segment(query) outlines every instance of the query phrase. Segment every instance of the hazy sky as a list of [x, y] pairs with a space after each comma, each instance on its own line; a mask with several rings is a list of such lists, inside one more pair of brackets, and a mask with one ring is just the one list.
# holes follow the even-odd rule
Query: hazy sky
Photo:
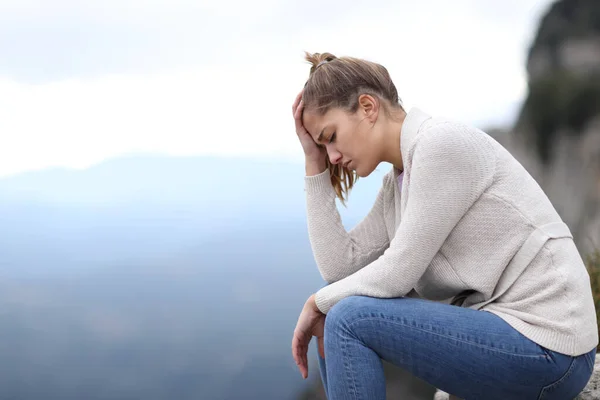
[[525, 57], [539, 20], [551, 2], [547, 0], [444, 0], [357, 2], [347, 1], [199, 0], [0, 0], [0, 176], [51, 166], [85, 167], [107, 158], [129, 153], [146, 152], [179, 155], [211, 154], [238, 155], [300, 159], [302, 154], [293, 130], [291, 103], [308, 76], [309, 67], [303, 59], [303, 50], [363, 57], [387, 66], [405, 104], [482, 126], [509, 125], [526, 91]]

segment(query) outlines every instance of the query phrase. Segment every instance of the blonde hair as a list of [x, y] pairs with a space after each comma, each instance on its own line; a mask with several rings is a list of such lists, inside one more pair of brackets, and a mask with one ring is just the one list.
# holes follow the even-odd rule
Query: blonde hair
[[[303, 96], [304, 110], [314, 111], [319, 115], [323, 115], [332, 108], [340, 108], [350, 113], [356, 112], [359, 106], [358, 99], [361, 94], [369, 94], [380, 99], [387, 100], [392, 106], [402, 108], [397, 90], [386, 68], [379, 64], [365, 60], [352, 57], [337, 57], [330, 53], [311, 53], [305, 52], [305, 58], [311, 65], [309, 77], [304, 87]], [[336, 164], [331, 164], [329, 158], [326, 157], [327, 168], [329, 169], [331, 181], [338, 197], [344, 205], [349, 192], [358, 178], [355, 172]], [[384, 101], [382, 105], [384, 112], [389, 115], [389, 111]]]

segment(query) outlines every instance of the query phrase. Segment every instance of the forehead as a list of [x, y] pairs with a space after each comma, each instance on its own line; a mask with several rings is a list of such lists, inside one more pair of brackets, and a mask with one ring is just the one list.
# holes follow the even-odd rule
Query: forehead
[[346, 116], [344, 112], [340, 109], [337, 108], [328, 110], [325, 114], [321, 115], [313, 111], [307, 111], [303, 113], [303, 124], [311, 136], [316, 140], [323, 131], [334, 126], [335, 125], [341, 123]]

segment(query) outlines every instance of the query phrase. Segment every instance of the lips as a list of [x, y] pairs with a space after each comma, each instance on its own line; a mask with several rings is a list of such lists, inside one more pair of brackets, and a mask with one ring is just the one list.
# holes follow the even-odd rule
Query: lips
[[342, 165], [346, 168], [349, 168], [349, 166], [351, 162], [351, 160], [349, 160], [347, 161]]

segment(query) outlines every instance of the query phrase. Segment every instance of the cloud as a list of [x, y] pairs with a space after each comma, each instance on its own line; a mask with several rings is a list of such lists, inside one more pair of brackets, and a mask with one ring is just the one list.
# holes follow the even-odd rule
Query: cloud
[[[177, 155], [208, 154], [231, 155], [254, 154], [259, 155], [301, 155], [293, 129], [291, 108], [294, 92], [300, 82], [285, 81], [289, 67], [272, 65], [247, 65], [241, 69], [221, 67], [174, 71], [164, 74], [140, 75], [114, 75], [91, 80], [69, 80], [43, 85], [27, 85], [0, 80], [0, 131], [4, 132], [0, 140], [0, 174], [12, 173], [25, 169], [36, 169], [51, 165], [61, 165], [83, 168], [114, 155], [143, 152]], [[283, 73], [271, 72], [270, 66]]]
[[22, 82], [44, 83], [50, 81], [97, 75], [162, 71], [175, 68], [240, 61], [241, 57], [279, 57], [295, 47], [289, 44], [314, 42], [319, 47], [346, 49], [351, 53], [375, 54], [386, 53], [391, 57], [403, 50], [407, 44], [420, 42], [430, 48], [472, 52], [487, 44], [513, 54], [524, 44], [518, 42], [531, 28], [532, 19], [550, 0], [529, 0], [495, 3], [467, 0], [448, 3], [441, 0], [422, 2], [388, 0], [368, 5], [355, 2], [306, 0], [280, 2], [276, 0], [259, 0], [252, 2], [238, 0], [206, 1], [180, 0], [115, 0], [82, 2], [75, 0], [0, 0], [0, 74]]
[[259, 0], [251, 3], [235, 0], [214, 1], [162, 0], [146, 1], [134, 0], [82, 1], [70, 0], [41, 1], [25, 0], [0, 0], [0, 68], [0, 73], [22, 82], [42, 83], [55, 80], [111, 74], [157, 71], [185, 65], [211, 64], [222, 56], [241, 37], [247, 37], [250, 31], [271, 15], [275, 0]]
[[315, 0], [287, 2], [264, 0], [252, 3], [230, 0], [220, 2], [113, 0], [104, 2], [48, 1], [0, 0], [0, 53], [17, 55], [0, 60], [0, 175], [57, 165], [82, 168], [120, 154], [144, 152], [184, 155], [207, 154], [302, 158], [291, 120], [291, 102], [308, 75], [308, 66], [303, 59], [303, 51], [330, 51], [338, 55], [352, 55], [378, 61], [388, 68], [405, 104], [482, 126], [510, 123], [526, 89], [525, 54], [540, 15], [550, 1], [538, 0], [485, 3], [474, 1], [387, 2], [382, 5], [351, 4], [339, 1], [318, 4]]

